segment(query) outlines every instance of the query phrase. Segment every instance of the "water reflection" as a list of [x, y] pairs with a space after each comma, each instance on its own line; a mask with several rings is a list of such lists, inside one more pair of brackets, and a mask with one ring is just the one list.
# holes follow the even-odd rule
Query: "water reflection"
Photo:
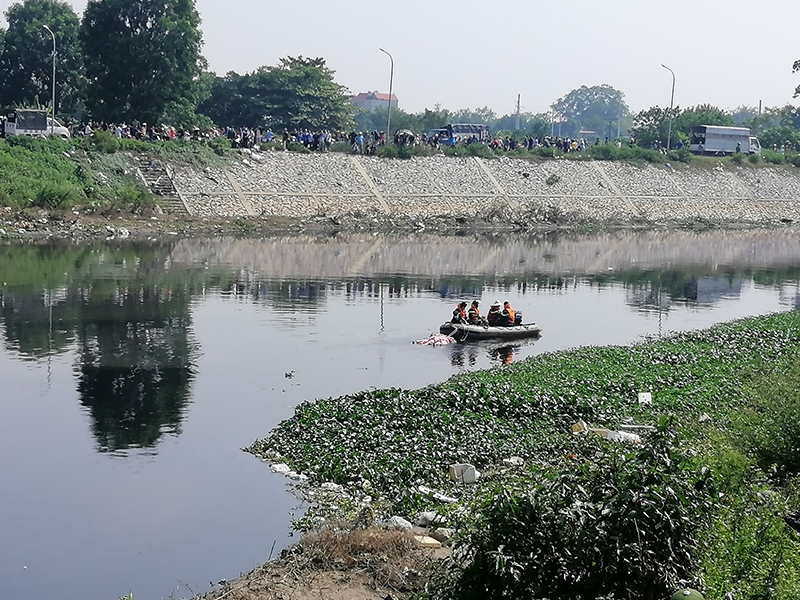
[[76, 324], [79, 356], [78, 392], [81, 404], [88, 409], [93, 421], [93, 432], [101, 451], [113, 451], [135, 447], [153, 447], [164, 433], [178, 434], [190, 395], [191, 383], [194, 377], [193, 361], [196, 349], [190, 338], [189, 298], [185, 291], [146, 285], [118, 286], [111, 295], [87, 294], [80, 306], [80, 316]]
[[[164, 434], [178, 434], [190, 399], [197, 353], [191, 330], [191, 302], [213, 290], [228, 298], [264, 306], [294, 329], [310, 321], [296, 318], [305, 314], [321, 320], [333, 299], [340, 296], [353, 306], [365, 299], [380, 305], [373, 317], [381, 333], [386, 333], [385, 303], [432, 297], [460, 300], [480, 299], [487, 290], [502, 300], [504, 295], [531, 296], [525, 307], [527, 321], [539, 321], [535, 298], [579, 296], [585, 290], [623, 289], [626, 306], [645, 314], [658, 313], [659, 324], [677, 306], [710, 307], [723, 300], [740, 297], [750, 284], [776, 288], [784, 305], [799, 307], [798, 291], [800, 232], [787, 230], [764, 232], [636, 232], [593, 235], [581, 234], [442, 238], [422, 236], [376, 238], [370, 235], [340, 235], [329, 238], [293, 237], [262, 240], [232, 239], [72, 244], [55, 242], [0, 247], [0, 312], [6, 349], [26, 360], [42, 360], [75, 349], [79, 400], [92, 417], [92, 431], [102, 451], [154, 446]], [[449, 362], [458, 368], [472, 368], [488, 358], [491, 365], [509, 364], [521, 352], [518, 345], [469, 344], [452, 348]], [[444, 314], [425, 315], [434, 325], [448, 316]], [[350, 327], [364, 323], [361, 316]]]
[[474, 367], [478, 364], [481, 353], [488, 357], [490, 364], [494, 366], [507, 365], [513, 362], [515, 354], [518, 354], [523, 345], [532, 345], [539, 337], [523, 342], [512, 344], [485, 341], [481, 342], [469, 342], [461, 344], [454, 344], [449, 347], [451, 351], [450, 361], [452, 366], [460, 368]]
[[48, 386], [51, 358], [72, 350], [75, 354], [78, 399], [92, 417], [92, 430], [99, 451], [115, 451], [135, 447], [153, 447], [164, 434], [178, 434], [190, 398], [197, 348], [191, 337], [190, 300], [191, 272], [185, 271], [178, 283], [169, 274], [169, 247], [160, 244], [146, 245], [139, 242], [122, 247], [91, 245], [81, 246], [48, 244], [2, 248], [5, 268], [0, 268], [0, 317], [5, 348], [25, 360], [48, 361]]

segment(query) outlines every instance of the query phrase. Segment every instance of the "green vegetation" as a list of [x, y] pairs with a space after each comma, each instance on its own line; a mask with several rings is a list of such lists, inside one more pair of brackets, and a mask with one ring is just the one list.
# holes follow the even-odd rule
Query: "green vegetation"
[[337, 131], [352, 128], [352, 109], [346, 89], [334, 81], [334, 72], [326, 66], [325, 60], [321, 58], [306, 58], [301, 56], [283, 58], [277, 66], [263, 67], [250, 74], [241, 75], [234, 73], [214, 79], [208, 99], [202, 102], [198, 110], [223, 126], [249, 127], [270, 126], [276, 131], [306, 129], [317, 131], [324, 129]]
[[171, 106], [189, 104], [191, 113], [197, 106], [200, 93], [198, 88], [202, 62], [200, 51], [201, 45], [200, 18], [193, 0], [166, 2], [162, 0], [142, 0], [132, 3], [127, 0], [95, 0], [88, 3], [81, 23], [80, 38], [88, 83], [86, 101], [94, 119], [110, 122], [130, 122], [136, 119], [150, 123], [158, 123]]
[[76, 140], [75, 143], [58, 139], [39, 139], [20, 136], [0, 141], [0, 205], [18, 209], [37, 208], [49, 210], [70, 209], [76, 206], [96, 209], [119, 208], [134, 211], [153, 205], [154, 198], [135, 177], [129, 160], [114, 151], [119, 141], [112, 137]]
[[[497, 370], [458, 375], [444, 383], [417, 390], [378, 390], [302, 404], [264, 440], [252, 444], [250, 452], [278, 457], [316, 480], [338, 482], [357, 498], [366, 491], [387, 511], [411, 516], [434, 507], [460, 529], [462, 551], [441, 588], [441, 597], [597, 598], [597, 593], [616, 598], [659, 598], [681, 577], [708, 588], [708, 600], [721, 600], [728, 591], [738, 598], [796, 599], [800, 590], [800, 538], [781, 521], [782, 514], [799, 503], [796, 448], [800, 440], [800, 404], [796, 399], [800, 378], [800, 313], [793, 312], [740, 321], [626, 347], [587, 348], [544, 355]], [[595, 426], [617, 428], [627, 419], [658, 426], [639, 448], [571, 434], [570, 426], [579, 419]], [[486, 473], [481, 485], [469, 487], [449, 482], [447, 465], [467, 461]], [[455, 497], [468, 512], [439, 503], [418, 486], [422, 485]], [[527, 467], [519, 470], [498, 468], [510, 456], [524, 457]], [[639, 404], [636, 392], [651, 391], [654, 404]]]

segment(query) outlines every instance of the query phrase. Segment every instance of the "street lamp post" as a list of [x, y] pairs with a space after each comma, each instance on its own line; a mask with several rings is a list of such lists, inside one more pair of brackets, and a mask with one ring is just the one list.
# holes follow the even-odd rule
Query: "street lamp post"
[[55, 101], [56, 103], [56, 39], [54, 33], [47, 25], [43, 25], [43, 28], [51, 34], [53, 43], [52, 62], [52, 78], [51, 82], [52, 90], [51, 117], [51, 136], [54, 136], [54, 130], [56, 106]]
[[667, 151], [670, 151], [671, 135], [672, 124], [673, 114], [673, 107], [675, 84], [675, 72], [667, 66], [663, 64], [661, 66], [669, 71], [672, 75], [672, 85], [670, 105], [670, 111], [668, 131], [667, 146]]
[[393, 58], [391, 54], [385, 50], [379, 47], [379, 50], [389, 56], [390, 60], [390, 75], [389, 98], [388, 113], [387, 122], [386, 139], [388, 140], [391, 133], [391, 111], [393, 87]]

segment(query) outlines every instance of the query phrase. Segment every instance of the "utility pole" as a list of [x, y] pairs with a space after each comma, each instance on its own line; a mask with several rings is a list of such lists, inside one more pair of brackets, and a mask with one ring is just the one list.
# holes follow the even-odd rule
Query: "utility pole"
[[672, 84], [670, 105], [669, 114], [669, 121], [667, 143], [667, 151], [670, 151], [671, 135], [673, 115], [673, 107], [675, 84], [675, 74], [673, 70], [666, 66], [665, 64], [660, 65], [667, 70], [672, 74]]
[[390, 75], [389, 98], [388, 108], [387, 125], [386, 137], [387, 143], [390, 138], [391, 134], [391, 112], [392, 108], [393, 86], [393, 58], [391, 54], [385, 50], [381, 48], [378, 49], [390, 58]]
[[515, 131], [519, 131], [520, 129], [520, 104], [521, 96], [519, 93], [518, 95], [516, 111]]
[[51, 34], [53, 43], [52, 58], [52, 78], [51, 82], [52, 90], [51, 119], [50, 133], [52, 137], [54, 134], [54, 129], [56, 109], [55, 101], [56, 103], [56, 39], [54, 33], [47, 25], [43, 25], [43, 28]]

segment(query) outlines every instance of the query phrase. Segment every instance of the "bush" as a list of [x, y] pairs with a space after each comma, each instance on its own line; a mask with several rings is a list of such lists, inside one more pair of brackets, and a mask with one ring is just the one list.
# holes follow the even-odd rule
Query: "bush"
[[785, 160], [784, 155], [778, 152], [766, 149], [762, 149], [761, 158], [766, 162], [772, 164], [784, 164]]
[[49, 210], [61, 208], [63, 206], [69, 206], [83, 200], [81, 193], [74, 187], [67, 184], [62, 184], [53, 182], [45, 184], [31, 201], [31, 206]]
[[392, 159], [394, 158], [398, 158], [399, 154], [397, 145], [392, 144], [386, 144], [388, 145], [381, 146], [376, 149], [376, 155], [383, 158], [388, 158]]
[[117, 190], [116, 195], [115, 204], [118, 204], [130, 211], [136, 213], [140, 212], [143, 208], [149, 208], [155, 206], [155, 198], [147, 189], [137, 186], [129, 185]]
[[744, 155], [740, 153], [736, 153], [732, 155], [731, 160], [734, 164], [740, 165], [743, 164], [744, 160], [745, 160]]
[[690, 163], [694, 156], [689, 149], [685, 147], [679, 150], [673, 150], [667, 153], [667, 158], [670, 160], [685, 163]]
[[535, 153], [539, 156], [545, 158], [555, 158], [555, 147], [542, 147], [544, 146], [536, 148]]
[[295, 141], [290, 141], [288, 144], [287, 149], [292, 152], [302, 153], [303, 154], [308, 154], [312, 151], [302, 143]]
[[104, 153], [111, 154], [119, 150], [120, 146], [119, 140], [115, 135], [110, 132], [99, 129], [94, 131], [89, 139], [92, 149]]
[[580, 443], [588, 458], [580, 462], [576, 460], [558, 469], [540, 469], [514, 487], [505, 486], [491, 491], [474, 514], [480, 515], [467, 528], [455, 552], [453, 579], [441, 596], [462, 599], [509, 598], [592, 599], [600, 597], [629, 598], [664, 598], [677, 581], [690, 575], [696, 563], [699, 538], [715, 505], [711, 475], [707, 469], [696, 470], [678, 449], [669, 418], [661, 420], [659, 429], [640, 450], [632, 450], [587, 437]]
[[331, 144], [330, 150], [331, 152], [348, 153], [352, 150], [351, 144], [347, 141], [339, 141]]
[[764, 471], [772, 473], [778, 480], [783, 481], [800, 473], [800, 454], [797, 450], [800, 446], [800, 362], [785, 373], [760, 380], [750, 389], [751, 405], [738, 422], [738, 431], [747, 451], [755, 458], [757, 463]]
[[208, 145], [216, 155], [220, 156], [224, 156], [227, 151], [231, 149], [231, 144], [229, 140], [225, 137], [220, 134], [209, 141]]
[[758, 164], [760, 161], [760, 155], [756, 154], [750, 154], [747, 159], [749, 163], [754, 164]]

